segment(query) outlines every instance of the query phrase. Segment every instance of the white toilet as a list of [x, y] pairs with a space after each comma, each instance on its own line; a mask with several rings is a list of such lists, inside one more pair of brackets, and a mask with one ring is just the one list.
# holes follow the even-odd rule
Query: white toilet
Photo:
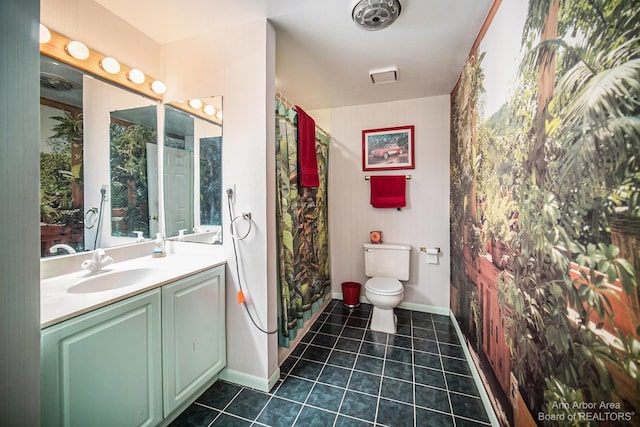
[[376, 331], [395, 334], [397, 330], [397, 319], [393, 310], [403, 299], [403, 285], [400, 281], [405, 281], [409, 279], [410, 263], [410, 245], [400, 244], [364, 244], [365, 262], [365, 275], [371, 278], [365, 283], [365, 296], [374, 305], [370, 329]]

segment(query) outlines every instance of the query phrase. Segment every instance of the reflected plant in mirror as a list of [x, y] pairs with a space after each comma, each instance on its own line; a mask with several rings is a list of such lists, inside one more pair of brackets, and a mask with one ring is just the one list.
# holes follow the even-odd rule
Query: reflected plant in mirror
[[41, 64], [42, 73], [40, 78], [41, 96], [40, 197], [41, 256], [46, 256], [84, 250], [84, 225], [83, 216], [84, 206], [83, 183], [83, 126], [82, 103], [82, 73], [69, 67], [63, 66], [43, 56]]
[[150, 106], [111, 112], [110, 135], [111, 212], [112, 236], [119, 236], [136, 237], [135, 231], [141, 231], [143, 236], [147, 238], [151, 237], [150, 223], [148, 182], [155, 177], [147, 175], [150, 169], [147, 164], [157, 163], [157, 151], [154, 147], [147, 149], [148, 145], [157, 145], [156, 120], [156, 106]]
[[200, 139], [200, 217], [201, 225], [222, 225], [221, 216], [222, 208], [221, 204], [222, 184], [221, 168], [222, 162], [222, 136]]

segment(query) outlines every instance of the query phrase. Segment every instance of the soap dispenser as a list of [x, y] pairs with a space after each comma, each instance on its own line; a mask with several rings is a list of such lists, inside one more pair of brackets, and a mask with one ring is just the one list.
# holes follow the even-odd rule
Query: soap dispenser
[[161, 233], [157, 233], [155, 241], [154, 248], [152, 255], [153, 258], [159, 258], [164, 257], [166, 256], [166, 252], [164, 240]]

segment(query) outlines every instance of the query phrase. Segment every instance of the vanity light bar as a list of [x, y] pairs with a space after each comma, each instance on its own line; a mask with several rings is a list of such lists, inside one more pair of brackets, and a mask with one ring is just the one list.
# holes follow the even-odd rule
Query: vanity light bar
[[[163, 82], [145, 75], [142, 71], [138, 70], [142, 75], [142, 79], [138, 74], [137, 83], [128, 78], [131, 72], [135, 69], [119, 62], [113, 58], [104, 55], [89, 48], [80, 42], [72, 40], [54, 31], [47, 29], [43, 24], [41, 28], [41, 35], [45, 28], [50, 34], [50, 40], [45, 42], [46, 32], [40, 44], [40, 53], [44, 55], [94, 75], [102, 79], [116, 84], [153, 99], [162, 101], [162, 94], [167, 90]], [[87, 55], [83, 60], [84, 51], [81, 47], [79, 56], [72, 56], [71, 51], [77, 48], [79, 44], [85, 47]], [[115, 66], [118, 63], [119, 69]]]
[[[192, 105], [198, 105], [198, 102], [191, 102], [195, 100], [193, 99], [188, 101], [176, 102], [172, 102], [168, 104], [180, 110], [192, 115], [200, 118], [207, 121], [218, 125], [222, 125], [222, 110], [216, 110], [214, 106], [210, 104], [203, 103], [201, 99], [197, 99], [200, 103], [200, 107], [197, 108]], [[213, 109], [213, 114], [209, 114], [211, 113], [210, 109]]]

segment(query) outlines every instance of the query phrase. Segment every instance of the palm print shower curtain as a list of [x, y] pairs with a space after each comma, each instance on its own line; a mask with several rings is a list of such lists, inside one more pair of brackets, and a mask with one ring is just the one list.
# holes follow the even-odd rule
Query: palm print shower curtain
[[299, 187], [297, 168], [297, 140], [296, 113], [294, 109], [276, 99], [276, 175], [277, 186], [276, 207], [279, 260], [278, 264], [279, 284], [281, 295], [279, 307], [280, 346], [288, 347], [290, 341], [296, 337], [297, 329], [301, 327], [314, 311], [320, 308], [326, 296], [330, 295], [328, 240], [327, 181], [329, 137], [316, 128], [316, 149], [320, 184], [318, 188]]

